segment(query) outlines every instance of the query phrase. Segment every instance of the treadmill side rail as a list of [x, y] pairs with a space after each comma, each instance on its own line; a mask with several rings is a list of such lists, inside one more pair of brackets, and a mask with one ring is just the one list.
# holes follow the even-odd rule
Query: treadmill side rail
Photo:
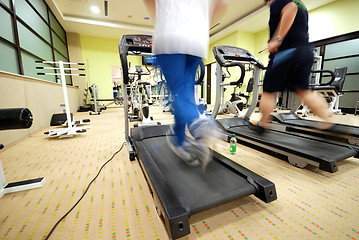
[[127, 137], [126, 139], [126, 143], [129, 154], [129, 159], [132, 161], [134, 161], [136, 156], [136, 152], [133, 147], [132, 142], [130, 137]]
[[291, 133], [273, 129], [267, 130], [268, 132], [263, 135], [259, 135], [248, 129], [246, 126], [245, 120], [237, 118], [227, 118], [225, 119], [218, 119], [216, 120], [219, 127], [229, 136], [235, 134], [238, 141], [262, 151], [269, 151], [286, 157], [289, 163], [297, 167], [302, 168], [306, 167], [308, 164], [317, 167], [321, 170], [333, 173], [338, 171], [338, 167], [337, 162], [344, 160], [348, 158], [357, 156], [358, 152], [356, 148], [348, 145], [341, 145], [323, 141], [317, 141], [314, 137], [302, 136]]
[[[261, 200], [267, 203], [271, 202], [277, 199], [277, 195], [275, 185], [274, 183], [265, 178], [264, 178], [248, 169], [234, 162], [220, 154], [218, 152], [212, 151], [212, 152], [214, 159], [217, 159], [222, 162], [220, 163], [240, 175], [244, 178], [248, 180], [248, 182], [252, 184], [257, 190], [257, 191], [254, 195]], [[254, 185], [252, 181], [252, 179], [254, 181]]]
[[338, 170], [337, 162], [331, 162], [321, 161], [319, 164], [319, 169], [322, 170], [332, 173], [337, 172]]
[[159, 216], [163, 219], [166, 229], [168, 233], [172, 239], [176, 239], [184, 236], [190, 234], [189, 216], [189, 212], [184, 208], [179, 199], [173, 191], [164, 177], [162, 173], [156, 164], [151, 164], [152, 158], [150, 154], [144, 145], [141, 141], [134, 141], [137, 151], [142, 154], [137, 155], [142, 169], [146, 176], [146, 178], [154, 198], [155, 205]]

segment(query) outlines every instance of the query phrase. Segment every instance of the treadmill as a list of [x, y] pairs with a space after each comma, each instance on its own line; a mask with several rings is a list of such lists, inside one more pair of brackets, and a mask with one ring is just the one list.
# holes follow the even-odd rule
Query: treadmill
[[184, 236], [190, 233], [189, 216], [214, 207], [252, 194], [266, 203], [273, 201], [277, 199], [276, 191], [274, 183], [245, 168], [216, 152], [212, 151], [213, 157], [213, 161], [208, 166], [205, 172], [199, 167], [192, 168], [188, 166], [171, 151], [167, 143], [166, 136], [171, 125], [157, 125], [136, 127], [129, 130], [128, 104], [127, 97], [127, 85], [129, 81], [127, 55], [151, 55], [152, 37], [147, 35], [123, 35], [119, 44], [120, 58], [122, 67], [124, 87], [125, 113], [125, 127], [126, 141], [131, 161], [137, 158], [139, 162], [153, 196], [156, 209], [164, 224], [169, 235], [173, 240]]
[[301, 133], [327, 139], [331, 141], [336, 141], [348, 144], [359, 147], [359, 127], [341, 124], [336, 124], [332, 127], [328, 129], [324, 130], [318, 130], [317, 127], [318, 121], [310, 120], [301, 118], [293, 112], [287, 113], [279, 113], [273, 114], [273, 121], [280, 124], [278, 127], [283, 127], [285, 131], [296, 133]]
[[[302, 102], [297, 100], [291, 108], [288, 113], [276, 113], [272, 114], [274, 126], [280, 128], [284, 129], [285, 131], [304, 134], [315, 136], [325, 139], [329, 141], [335, 141], [344, 143], [359, 147], [359, 127], [341, 124], [336, 124], [332, 127], [328, 129], [324, 130], [317, 130], [318, 121], [309, 120], [299, 117], [296, 112], [302, 104]], [[328, 70], [320, 70], [312, 71], [312, 73], [328, 73], [331, 78], [328, 83], [320, 83], [313, 85], [313, 90], [326, 90], [330, 92], [326, 93], [330, 96], [336, 96], [330, 91], [337, 91], [334, 83], [338, 83], [342, 81], [346, 74], [347, 68], [336, 68], [335, 72]]]
[[[217, 77], [216, 84], [216, 101], [212, 116], [216, 118], [220, 105], [221, 93], [220, 89], [223, 85], [222, 80], [222, 68], [233, 67], [239, 67], [243, 69], [240, 65], [249, 65], [254, 68], [253, 77], [253, 95], [251, 104], [244, 117], [240, 118], [236, 117], [216, 120], [219, 126], [224, 132], [222, 139], [228, 141], [231, 135], [235, 134], [238, 141], [260, 149], [284, 156], [291, 164], [300, 168], [304, 168], [308, 165], [316, 166], [320, 169], [332, 173], [338, 171], [337, 162], [354, 156], [358, 156], [359, 152], [357, 148], [354, 148], [348, 145], [323, 141], [319, 141], [315, 138], [310, 136], [304, 136], [279, 130], [269, 129], [262, 135], [256, 133], [250, 130], [247, 126], [251, 115], [255, 109], [258, 99], [260, 71], [264, 69], [263, 64], [252, 54], [247, 50], [235, 47], [227, 46], [214, 46], [213, 52], [217, 62], [216, 73]], [[241, 71], [241, 74], [244, 75], [246, 71]], [[239, 78], [243, 80], [243, 75]]]

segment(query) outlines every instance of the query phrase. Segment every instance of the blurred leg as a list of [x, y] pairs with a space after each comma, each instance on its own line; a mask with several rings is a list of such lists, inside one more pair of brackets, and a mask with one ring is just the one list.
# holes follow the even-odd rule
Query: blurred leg
[[193, 75], [193, 79], [189, 76], [188, 69], [188, 64], [193, 68], [192, 61], [188, 62], [187, 55], [181, 54], [162, 54], [157, 56], [157, 62], [160, 66], [163, 72], [169, 89], [171, 93], [172, 97], [174, 101], [173, 105], [174, 109], [175, 124], [174, 131], [176, 137], [178, 141], [178, 145], [182, 145], [185, 138], [185, 128], [187, 123], [192, 122], [196, 118], [198, 118], [198, 114], [196, 106], [194, 100], [193, 92], [195, 77], [195, 71]]
[[[303, 101], [304, 105], [307, 105], [312, 111], [315, 114], [324, 120], [328, 122], [330, 122], [331, 121], [330, 116], [331, 118], [332, 114], [329, 109], [328, 105], [326, 101], [322, 96], [317, 94], [312, 91], [304, 89], [299, 89], [295, 91], [301, 98]], [[331, 123], [326, 124], [329, 126], [334, 125]], [[324, 128], [328, 126], [322, 126]]]
[[271, 114], [275, 106], [275, 94], [272, 92], [263, 92], [262, 95], [260, 103], [260, 113], [262, 114], [261, 118], [259, 122], [259, 125], [265, 128], [268, 127], [268, 124], [271, 120]]

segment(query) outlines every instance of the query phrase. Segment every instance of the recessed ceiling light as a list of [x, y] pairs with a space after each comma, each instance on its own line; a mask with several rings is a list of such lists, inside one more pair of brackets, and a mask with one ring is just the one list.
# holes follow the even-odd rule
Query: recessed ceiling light
[[90, 6], [92, 7], [90, 8], [93, 13], [97, 14], [101, 11], [100, 10], [97, 6], [93, 5], [94, 6]]

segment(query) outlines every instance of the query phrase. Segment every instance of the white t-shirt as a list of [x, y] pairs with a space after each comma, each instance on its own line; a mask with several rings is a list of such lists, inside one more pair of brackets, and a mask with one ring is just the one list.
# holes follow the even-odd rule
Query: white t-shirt
[[209, 20], [210, 4], [211, 0], [156, 0], [156, 21], [153, 39], [153, 54], [187, 54], [203, 58], [207, 58], [209, 41]]

